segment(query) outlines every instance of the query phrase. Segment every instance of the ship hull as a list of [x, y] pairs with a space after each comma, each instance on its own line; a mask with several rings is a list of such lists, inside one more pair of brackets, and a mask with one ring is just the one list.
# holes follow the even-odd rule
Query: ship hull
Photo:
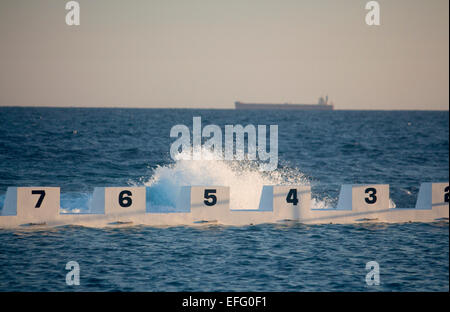
[[235, 109], [242, 110], [306, 110], [311, 111], [309, 110], [328, 111], [333, 110], [333, 105], [311, 104], [263, 104], [249, 103], [245, 103], [235, 102]]

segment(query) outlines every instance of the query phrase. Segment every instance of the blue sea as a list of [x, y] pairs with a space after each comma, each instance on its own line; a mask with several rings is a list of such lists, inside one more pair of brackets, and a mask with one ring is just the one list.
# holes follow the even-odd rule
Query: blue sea
[[[443, 182], [449, 180], [449, 112], [425, 111], [253, 111], [174, 109], [64, 108], [32, 108], [2, 107], [0, 111], [0, 208], [3, 204], [7, 186], [61, 186], [61, 205], [63, 210], [75, 212], [86, 210], [88, 200], [95, 186], [145, 185], [163, 191], [180, 182], [198, 184], [204, 181], [224, 181], [232, 187], [246, 181], [247, 185], [258, 187], [262, 181], [286, 182], [305, 181], [311, 184], [314, 203], [320, 207], [335, 207], [341, 184], [385, 183], [390, 185], [391, 200], [396, 207], [414, 207], [420, 182]], [[370, 223], [343, 225], [266, 224], [238, 227], [216, 225], [199, 227], [155, 227], [137, 226], [114, 228], [97, 228], [66, 226], [54, 228], [6, 230], [0, 228], [0, 291], [449, 291], [449, 222], [392, 224]], [[215, 124], [223, 128], [228, 124], [278, 125], [279, 162], [277, 171], [269, 174], [255, 173], [252, 166], [240, 167], [239, 175], [235, 175], [231, 166], [201, 166], [201, 161], [192, 162], [191, 166], [178, 166], [170, 156], [170, 131], [173, 125], [183, 124], [191, 128], [194, 115], [202, 117], [202, 125]], [[80, 286], [66, 286], [67, 261], [77, 261], [80, 266]], [[380, 273], [380, 286], [366, 285], [366, 264], [370, 261], [378, 261]]]

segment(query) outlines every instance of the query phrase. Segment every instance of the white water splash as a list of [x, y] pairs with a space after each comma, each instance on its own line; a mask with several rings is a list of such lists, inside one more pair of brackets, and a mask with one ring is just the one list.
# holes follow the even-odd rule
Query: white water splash
[[[258, 170], [259, 163], [255, 161], [250, 161], [246, 160], [242, 161], [210, 160], [185, 160], [185, 156], [182, 152], [177, 157], [175, 163], [165, 166], [159, 166], [155, 169], [151, 178], [144, 184], [151, 188], [153, 197], [152, 202], [159, 204], [174, 204], [174, 194], [177, 194], [182, 186], [226, 186], [230, 187], [230, 205], [231, 209], [256, 209], [258, 208], [263, 185], [306, 185], [310, 183], [302, 173], [295, 169], [289, 168], [284, 168], [269, 172], [262, 172]], [[313, 200], [313, 205], [323, 206], [324, 204], [317, 200]]]

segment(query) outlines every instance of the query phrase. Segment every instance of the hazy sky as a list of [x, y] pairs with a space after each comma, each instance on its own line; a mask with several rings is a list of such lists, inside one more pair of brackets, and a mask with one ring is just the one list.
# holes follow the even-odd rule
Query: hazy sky
[[365, 22], [365, 0], [91, 0], [79, 0], [81, 11], [81, 26], [68, 26], [65, 22], [65, 0], [0, 0], [0, 106], [74, 106], [232, 108], [236, 100], [247, 102], [302, 103], [315, 103], [319, 96], [328, 94], [337, 109], [449, 109], [449, 0], [381, 0], [381, 26], [368, 26]]

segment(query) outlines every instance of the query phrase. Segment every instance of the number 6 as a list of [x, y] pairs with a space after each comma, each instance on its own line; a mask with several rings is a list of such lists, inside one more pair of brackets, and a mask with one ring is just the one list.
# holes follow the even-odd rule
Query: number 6
[[[132, 198], [130, 197], [128, 196], [133, 196], [132, 195], [131, 191], [125, 190], [121, 192], [120, 191], [119, 198], [119, 205], [124, 208], [130, 207], [132, 204]], [[123, 195], [129, 195], [127, 196], [129, 197], [125, 196]]]

